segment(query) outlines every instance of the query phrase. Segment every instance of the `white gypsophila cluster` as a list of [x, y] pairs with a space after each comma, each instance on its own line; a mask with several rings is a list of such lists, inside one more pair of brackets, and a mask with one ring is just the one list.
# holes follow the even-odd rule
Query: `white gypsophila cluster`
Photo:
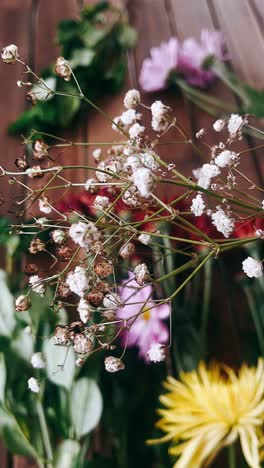
[[135, 123], [130, 127], [129, 131], [129, 135], [131, 139], [135, 139], [137, 138], [144, 132], [145, 128], [146, 127], [142, 126], [138, 123]]
[[147, 352], [148, 357], [150, 361], [155, 363], [164, 361], [166, 358], [167, 353], [167, 349], [165, 345], [158, 343], [153, 343], [150, 347], [150, 348]]
[[227, 239], [231, 235], [234, 229], [235, 223], [234, 224], [234, 219], [229, 217], [224, 211], [221, 207], [217, 207], [217, 211], [211, 215], [212, 221], [212, 223], [220, 233], [222, 233]]
[[134, 124], [136, 121], [141, 119], [142, 115], [136, 112], [135, 109], [128, 109], [128, 110], [122, 113], [120, 117], [121, 122], [126, 126], [128, 126]]
[[83, 267], [79, 266], [76, 266], [74, 270], [68, 273], [66, 280], [66, 283], [69, 287], [72, 292], [81, 297], [83, 297], [85, 293], [89, 287], [89, 284], [87, 275], [86, 271]]
[[250, 278], [259, 278], [262, 276], [263, 272], [263, 267], [262, 262], [253, 258], [249, 256], [242, 262], [242, 268], [245, 274]]
[[149, 278], [149, 272], [146, 264], [144, 263], [138, 265], [134, 268], [134, 272], [135, 278], [138, 284], [142, 286]]
[[151, 237], [149, 234], [140, 234], [138, 237], [139, 242], [140, 242], [145, 245], [148, 245], [150, 243]]
[[233, 152], [228, 150], [223, 150], [214, 160], [215, 164], [219, 167], [223, 168], [224, 167], [230, 166], [231, 163], [237, 158], [237, 154]]
[[86, 248], [88, 248], [91, 244], [92, 243], [100, 238], [100, 233], [95, 225], [92, 221], [87, 221], [87, 223], [81, 222], [76, 223], [71, 225], [71, 226], [69, 230], [69, 237], [77, 244], [81, 247]]
[[122, 197], [123, 202], [128, 206], [135, 207], [139, 206], [140, 205], [139, 196], [140, 195], [138, 190], [136, 186], [134, 185], [132, 185], [132, 186], [128, 188], [129, 189], [125, 191]]
[[201, 194], [197, 194], [197, 195], [192, 201], [191, 207], [190, 208], [192, 213], [196, 216], [201, 216], [204, 212], [206, 207], [205, 203]]
[[124, 163], [124, 169], [127, 170], [131, 169], [134, 170], [140, 167], [142, 167], [142, 163], [139, 155], [137, 154], [130, 154], [126, 159]]
[[167, 118], [166, 118], [168, 113], [171, 109], [169, 107], [164, 105], [161, 101], [155, 101], [151, 106], [152, 119], [151, 124], [154, 131], [159, 132], [165, 131], [168, 127], [169, 126], [169, 122]]
[[203, 171], [202, 173], [202, 168], [198, 168], [198, 169], [193, 170], [193, 174], [196, 179], [197, 179], [197, 183], [200, 187], [204, 189], [208, 189], [210, 185], [211, 181], [211, 178], [204, 175]]
[[45, 198], [39, 199], [39, 210], [44, 213], [46, 214], [50, 214], [52, 212], [52, 208], [48, 201], [47, 197], [43, 197]]
[[140, 102], [140, 95], [139, 91], [135, 89], [130, 89], [126, 94], [124, 100], [124, 107], [128, 109], [134, 109]]
[[106, 294], [103, 300], [103, 304], [105, 308], [111, 309], [115, 310], [119, 308], [121, 304], [121, 299], [119, 295], [120, 294], [115, 293], [111, 292], [113, 293]]
[[121, 359], [117, 358], [113, 356], [109, 356], [105, 358], [104, 362], [105, 366], [105, 370], [108, 372], [113, 373], [117, 372], [121, 370], [124, 370], [125, 366]]
[[45, 294], [47, 288], [42, 278], [41, 278], [37, 275], [32, 275], [29, 279], [29, 284], [31, 287], [32, 291], [42, 296], [43, 295]]
[[215, 121], [213, 125], [213, 129], [217, 132], [221, 132], [224, 129], [225, 125], [225, 121], [221, 119], [219, 119]]
[[2, 59], [4, 63], [10, 64], [15, 63], [15, 61], [19, 58], [18, 47], [14, 44], [10, 44], [2, 49], [1, 56]]
[[84, 187], [85, 190], [91, 193], [94, 193], [96, 190], [96, 185], [94, 185], [98, 182], [93, 178], [90, 178], [86, 180]]
[[97, 195], [95, 198], [94, 203], [94, 208], [98, 210], [102, 210], [102, 211], [108, 208], [110, 202], [108, 197], [106, 196]]
[[215, 177], [220, 174], [220, 171], [217, 165], [213, 164], [211, 164], [205, 163], [207, 164], [203, 164], [202, 169], [201, 167], [202, 174], [206, 177], [210, 179]]
[[244, 123], [244, 119], [240, 116], [237, 114], [231, 114], [231, 116], [228, 122], [228, 123], [227, 127], [230, 134], [230, 135], [235, 136], [242, 128]]
[[144, 166], [153, 171], [157, 170], [159, 166], [159, 165], [155, 160], [155, 159], [151, 154], [147, 153], [142, 153], [140, 156], [141, 161]]
[[91, 307], [89, 303], [83, 298], [81, 298], [78, 305], [77, 310], [79, 314], [80, 318], [80, 319], [83, 323], [87, 323], [87, 322], [91, 317]]
[[38, 382], [34, 377], [30, 377], [32, 378], [29, 378], [27, 382], [28, 384], [28, 388], [34, 393], [39, 393], [40, 389], [40, 387]]
[[132, 179], [134, 184], [142, 197], [149, 197], [155, 186], [155, 180], [153, 174], [151, 170], [147, 168], [138, 168], [133, 172]]
[[92, 153], [92, 155], [95, 161], [98, 162], [100, 159], [102, 155], [102, 150], [100, 148], [96, 148]]
[[44, 360], [41, 352], [37, 352], [32, 355], [31, 360], [32, 367], [38, 369], [42, 369], [46, 367], [46, 364]]

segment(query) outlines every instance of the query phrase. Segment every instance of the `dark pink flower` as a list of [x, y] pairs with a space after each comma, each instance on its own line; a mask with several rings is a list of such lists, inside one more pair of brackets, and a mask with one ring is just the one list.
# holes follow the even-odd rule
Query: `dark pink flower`
[[140, 74], [139, 82], [143, 90], [150, 92], [165, 89], [167, 86], [167, 81], [169, 76], [172, 71], [176, 70], [178, 63], [179, 47], [179, 43], [176, 38], [172, 38], [167, 42], [162, 42], [160, 46], [158, 47], [151, 48], [150, 53], [150, 58], [146, 58], [143, 63]]

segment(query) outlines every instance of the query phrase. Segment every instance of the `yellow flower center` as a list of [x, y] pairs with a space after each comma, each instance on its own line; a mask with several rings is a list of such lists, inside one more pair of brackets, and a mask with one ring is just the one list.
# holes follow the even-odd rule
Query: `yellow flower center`
[[143, 309], [143, 313], [142, 316], [143, 320], [147, 321], [149, 320], [151, 316], [151, 312], [149, 308], [148, 307], [144, 307]]

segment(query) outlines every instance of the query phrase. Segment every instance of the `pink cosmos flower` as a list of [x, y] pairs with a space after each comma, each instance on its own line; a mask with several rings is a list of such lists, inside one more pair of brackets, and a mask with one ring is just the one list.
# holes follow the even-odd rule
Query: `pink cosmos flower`
[[150, 58], [146, 58], [143, 63], [140, 74], [139, 81], [140, 84], [143, 89], [148, 92], [158, 91], [167, 87], [167, 82], [170, 72], [177, 69], [179, 50], [179, 43], [176, 38], [172, 38], [167, 42], [162, 42], [159, 47], [151, 48], [150, 53]]
[[226, 60], [228, 57], [225, 51], [224, 35], [218, 31], [210, 31], [205, 29], [201, 31], [200, 41], [193, 38], [189, 38], [183, 41], [180, 50], [179, 58], [178, 62], [179, 68], [183, 73], [188, 83], [194, 86], [205, 87], [214, 79], [215, 75], [212, 70], [207, 70], [203, 68], [205, 61], [212, 56], [220, 60]]
[[[155, 305], [152, 299], [153, 290], [151, 285], [139, 286], [135, 279], [133, 274], [129, 273], [128, 279], [122, 282], [122, 287], [119, 288], [119, 293], [124, 306], [117, 311], [117, 316], [124, 319], [129, 319], [140, 313], [143, 309], [143, 313], [139, 315], [131, 327], [128, 336], [127, 346], [132, 347], [137, 346], [139, 349], [139, 354], [146, 362], [150, 362], [147, 353], [153, 343], [167, 343], [169, 338], [169, 331], [167, 325], [162, 321], [170, 316], [170, 306], [167, 304]], [[125, 342], [127, 338], [124, 333], [123, 342]]]

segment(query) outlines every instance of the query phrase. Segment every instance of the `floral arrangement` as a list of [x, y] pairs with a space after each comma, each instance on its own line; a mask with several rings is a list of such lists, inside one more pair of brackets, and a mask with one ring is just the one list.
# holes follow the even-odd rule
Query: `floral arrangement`
[[[264, 234], [262, 189], [242, 171], [246, 150], [239, 150], [237, 144], [241, 140], [243, 126], [250, 122], [250, 115], [233, 114], [226, 119], [217, 120], [211, 129], [217, 138], [214, 147], [207, 144], [204, 128], [198, 132], [195, 140], [191, 139], [176, 119], [171, 108], [160, 101], [154, 101], [149, 108], [143, 103], [138, 89], [129, 90], [124, 97], [124, 112], [113, 118], [107, 115], [85, 96], [69, 61], [59, 58], [54, 69], [61, 80], [71, 81], [76, 88], [76, 97], [89, 103], [105, 116], [115, 133], [114, 140], [101, 146], [98, 142], [73, 142], [95, 148], [93, 154], [94, 164], [82, 166], [92, 177], [76, 182], [69, 181], [68, 170], [77, 171], [81, 166], [56, 164], [56, 152], [62, 147], [73, 146], [71, 141], [52, 135], [54, 143], [48, 143], [33, 132], [24, 141], [30, 151], [16, 161], [17, 171], [1, 166], [1, 176], [11, 178], [12, 183], [23, 185], [24, 195], [17, 205], [22, 207], [17, 222], [10, 225], [13, 233], [28, 238], [28, 250], [34, 261], [26, 265], [25, 270], [28, 279], [15, 300], [15, 308], [22, 321], [29, 313], [35, 297], [47, 298], [52, 290], [49, 303], [57, 322], [48, 342], [54, 359], [58, 355], [56, 378], [66, 382], [69, 370], [79, 372], [94, 359], [102, 354], [106, 373], [120, 373], [125, 370], [127, 349], [135, 346], [146, 364], [169, 362], [181, 380], [170, 379], [165, 387], [171, 392], [160, 400], [166, 407], [157, 426], [167, 434], [160, 441], [172, 441], [171, 455], [177, 458], [174, 467], [193, 468], [210, 463], [222, 447], [230, 446], [230, 466], [234, 466], [234, 442], [239, 438], [247, 464], [253, 468], [260, 466], [261, 457], [263, 414], [262, 359], [256, 369], [244, 365], [237, 374], [227, 367], [216, 365], [211, 368], [198, 363], [207, 359], [207, 333], [209, 310], [210, 280], [217, 262], [241, 246], [240, 273], [256, 329], [259, 349], [263, 349], [263, 326], [261, 314], [256, 305], [263, 292], [263, 266], [261, 247]], [[158, 155], [163, 136], [169, 133], [205, 155], [207, 162], [189, 174], [184, 174], [172, 163], [167, 163]], [[202, 308], [193, 316], [188, 288], [194, 285], [198, 290], [202, 284]], [[6, 64], [21, 63], [17, 46], [12, 44], [2, 49], [2, 59]], [[28, 387], [38, 399], [45, 381], [44, 374], [32, 374], [28, 379]], [[53, 90], [26, 65], [26, 70], [46, 92], [59, 97], [61, 93]], [[83, 188], [86, 192], [59, 201], [59, 193], [69, 188]], [[161, 187], [175, 188], [175, 193], [167, 201], [159, 195]], [[27, 224], [25, 215], [34, 205], [40, 215]], [[54, 456], [44, 438], [44, 454], [52, 467]], [[38, 257], [43, 258], [43, 253], [51, 259], [48, 271], [38, 264]], [[66, 307], [72, 311], [74, 319], [65, 324], [62, 311]], [[33, 367], [43, 368], [41, 355], [34, 356]], [[247, 285], [254, 282], [254, 294]], [[146, 133], [150, 121], [152, 133]], [[66, 93], [60, 99], [69, 99]]]
[[[52, 92], [49, 91], [38, 82], [33, 86], [31, 82], [26, 80], [16, 82], [19, 87], [28, 86], [27, 99], [32, 104], [30, 108], [21, 114], [15, 122], [11, 123], [9, 129], [11, 134], [22, 135], [28, 135], [32, 129], [53, 133], [59, 129], [67, 127], [75, 121], [80, 112], [87, 111], [88, 107], [87, 102], [76, 96], [76, 88], [70, 79], [60, 80], [56, 72], [64, 66], [64, 58], [68, 61], [86, 97], [93, 100], [100, 96], [107, 94], [114, 94], [120, 91], [124, 83], [126, 72], [126, 54], [129, 48], [134, 47], [137, 37], [136, 31], [129, 26], [126, 13], [116, 8], [110, 2], [102, 1], [93, 6], [85, 6], [80, 15], [80, 19], [76, 20], [70, 19], [61, 21], [58, 26], [56, 39], [61, 49], [61, 57], [59, 57], [55, 66], [51, 65], [42, 72], [41, 76], [45, 81]], [[68, 95], [67, 100], [60, 100], [62, 95]], [[56, 94], [52, 93], [56, 90]]]
[[[143, 91], [151, 92], [163, 90], [169, 87], [175, 87], [183, 92], [186, 97], [205, 111], [214, 116], [220, 116], [228, 113], [250, 114], [259, 118], [263, 118], [263, 107], [264, 95], [263, 91], [259, 91], [240, 81], [234, 73], [230, 71], [226, 63], [229, 58], [226, 48], [223, 34], [218, 31], [212, 31], [203, 29], [199, 40], [190, 37], [181, 42], [175, 37], [170, 38], [168, 42], [163, 42], [159, 47], [155, 47], [150, 50], [150, 57], [144, 60], [140, 74], [139, 81]], [[210, 95], [200, 89], [207, 89], [217, 77], [233, 91], [240, 101], [240, 105], [238, 109], [233, 105]], [[247, 124], [247, 132], [255, 134], [260, 138], [264, 133], [259, 129], [252, 128]]]

